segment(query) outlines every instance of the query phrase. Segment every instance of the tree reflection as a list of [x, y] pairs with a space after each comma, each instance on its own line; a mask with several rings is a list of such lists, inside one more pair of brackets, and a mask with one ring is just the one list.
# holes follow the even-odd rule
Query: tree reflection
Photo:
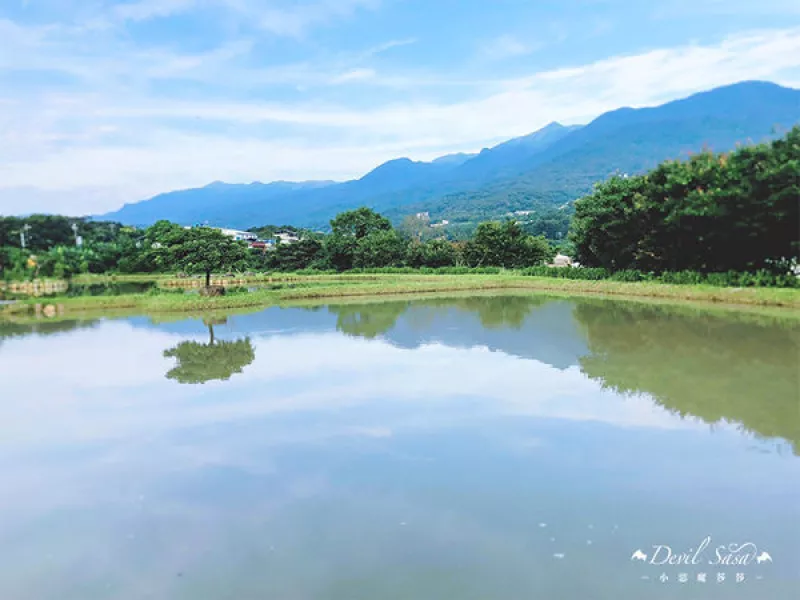
[[410, 302], [405, 301], [401, 302], [386, 302], [362, 304], [348, 304], [329, 307], [329, 310], [337, 316], [337, 330], [349, 335], [363, 337], [371, 339], [387, 332], [394, 326], [398, 318], [409, 308]]
[[166, 374], [167, 378], [183, 384], [200, 384], [213, 380], [228, 380], [233, 374], [240, 373], [248, 365], [252, 363], [255, 357], [254, 350], [249, 338], [232, 341], [222, 341], [216, 340], [213, 328], [215, 324], [224, 324], [226, 319], [216, 321], [210, 320], [204, 320], [209, 332], [209, 341], [207, 345], [196, 342], [182, 342], [176, 346], [165, 351], [163, 356], [177, 359], [178, 364]]
[[575, 307], [575, 317], [584, 328], [591, 354], [580, 359], [583, 372], [612, 390], [624, 393], [646, 392], [667, 409], [682, 416], [695, 416], [708, 423], [734, 422], [761, 436], [783, 438], [792, 445], [795, 453], [800, 453], [800, 328], [790, 320], [776, 323], [774, 319], [680, 311], [654, 306], [640, 306], [606, 302], [581, 302]]
[[398, 319], [412, 307], [417, 311], [421, 309], [433, 309], [433, 312], [425, 312], [431, 319], [437, 310], [448, 310], [454, 308], [476, 314], [482, 325], [487, 328], [501, 328], [506, 327], [520, 329], [533, 308], [540, 306], [549, 301], [547, 297], [528, 295], [518, 296], [483, 296], [421, 299], [413, 301], [394, 301], [338, 305], [330, 306], [328, 310], [337, 315], [337, 330], [347, 334], [371, 339], [386, 333], [396, 325]]
[[507, 296], [475, 296], [455, 299], [453, 304], [464, 310], [477, 313], [482, 325], [487, 328], [500, 328], [509, 327], [515, 329], [520, 329], [528, 316], [535, 307], [541, 306], [552, 299], [544, 296], [528, 295], [509, 295]]
[[0, 321], [0, 346], [6, 338], [7, 339], [18, 337], [26, 337], [32, 334], [41, 335], [47, 335], [63, 333], [79, 329], [86, 329], [94, 327], [99, 322], [96, 318], [89, 320], [42, 320], [17, 322], [11, 321]]

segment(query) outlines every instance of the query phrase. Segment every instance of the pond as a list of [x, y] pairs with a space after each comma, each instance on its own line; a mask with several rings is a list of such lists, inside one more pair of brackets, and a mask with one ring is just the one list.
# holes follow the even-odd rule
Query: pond
[[251, 313], [162, 320], [142, 318], [0, 324], [0, 548], [0, 598], [17, 600], [168, 599], [330, 599], [334, 600], [519, 599], [595, 600], [717, 598], [788, 600], [800, 597], [800, 331], [790, 318], [602, 300], [508, 295], [269, 309]]

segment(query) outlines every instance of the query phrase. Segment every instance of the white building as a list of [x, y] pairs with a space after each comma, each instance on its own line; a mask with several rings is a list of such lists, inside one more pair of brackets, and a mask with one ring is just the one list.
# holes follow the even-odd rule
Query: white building
[[238, 241], [249, 241], [247, 242], [255, 241], [259, 238], [257, 235], [251, 232], [237, 230], [224, 228], [218, 228], [221, 233]]
[[290, 244], [299, 241], [299, 237], [295, 234], [288, 232], [276, 232], [275, 237], [280, 243]]

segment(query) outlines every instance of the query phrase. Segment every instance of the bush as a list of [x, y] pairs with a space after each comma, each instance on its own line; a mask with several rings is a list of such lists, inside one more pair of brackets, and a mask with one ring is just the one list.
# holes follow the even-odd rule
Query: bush
[[652, 278], [649, 275], [638, 270], [632, 269], [625, 269], [614, 272], [611, 276], [610, 279], [615, 281], [630, 282], [644, 281]]
[[664, 272], [659, 276], [659, 280], [664, 283], [675, 284], [698, 284], [704, 282], [704, 277], [701, 273], [694, 271], [678, 271], [676, 272]]
[[600, 268], [564, 267], [535, 266], [521, 270], [522, 275], [581, 280], [599, 280], [608, 279], [611, 275], [606, 269]]
[[654, 281], [667, 284], [688, 285], [704, 284], [722, 287], [778, 287], [791, 288], [800, 287], [800, 280], [792, 274], [777, 274], [764, 269], [752, 273], [731, 271], [720, 273], [711, 273], [705, 274], [693, 271], [664, 272], [657, 276], [653, 273], [630, 269], [612, 272], [602, 268], [570, 267], [559, 268], [555, 267], [537, 266], [520, 270], [521, 275], [580, 280], [608, 280], [625, 282]]

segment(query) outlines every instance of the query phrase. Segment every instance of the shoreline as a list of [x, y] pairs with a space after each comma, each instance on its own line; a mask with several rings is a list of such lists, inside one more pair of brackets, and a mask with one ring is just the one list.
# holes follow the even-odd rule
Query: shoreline
[[[731, 310], [768, 308], [773, 311], [800, 317], [800, 288], [728, 288], [703, 285], [676, 285], [647, 282], [627, 282], [574, 280], [506, 274], [443, 275], [437, 274], [345, 274], [338, 275], [305, 275], [279, 274], [235, 280], [234, 286], [251, 284], [271, 287], [245, 292], [234, 292], [218, 297], [202, 297], [196, 294], [168, 291], [174, 279], [167, 276], [152, 278], [162, 291], [158, 293], [126, 294], [115, 296], [63, 296], [28, 298], [0, 306], [0, 318], [33, 316], [36, 306], [54, 305], [66, 315], [126, 311], [138, 311], [146, 313], [197, 312], [216, 310], [265, 307], [299, 301], [320, 302], [348, 298], [373, 298], [430, 294], [500, 292], [523, 293], [543, 293], [561, 296], [590, 296], [664, 303], [723, 306]], [[99, 283], [125, 280], [104, 276], [91, 279]]]

